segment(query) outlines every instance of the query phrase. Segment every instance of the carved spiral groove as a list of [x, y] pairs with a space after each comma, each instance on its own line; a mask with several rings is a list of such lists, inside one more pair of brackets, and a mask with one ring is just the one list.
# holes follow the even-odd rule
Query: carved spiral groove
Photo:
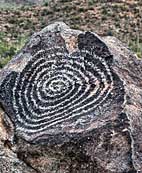
[[[60, 47], [54, 47], [54, 48], [42, 50], [38, 51], [29, 61], [23, 70], [15, 75], [8, 76], [5, 80], [1, 86], [1, 90], [5, 91], [9, 90], [7, 97], [10, 101], [12, 105], [13, 119], [17, 131], [24, 135], [26, 139], [33, 140], [35, 138], [49, 134], [56, 133], [58, 134], [58, 131], [65, 131], [70, 126], [75, 129], [79, 124], [82, 124], [95, 117], [94, 111], [97, 107], [102, 105], [106, 102], [114, 87], [114, 81], [112, 71], [110, 67], [104, 58], [98, 56], [92, 51], [85, 49], [79, 50], [71, 54], [64, 50]], [[2, 93], [0, 93], [0, 94], [2, 98]], [[11, 86], [8, 88], [9, 84]]]

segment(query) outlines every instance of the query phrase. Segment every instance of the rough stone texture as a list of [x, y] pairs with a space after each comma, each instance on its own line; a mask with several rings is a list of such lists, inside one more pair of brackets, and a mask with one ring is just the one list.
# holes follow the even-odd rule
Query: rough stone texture
[[0, 112], [0, 173], [35, 173], [34, 169], [33, 168], [17, 158], [17, 154], [12, 151], [11, 148], [11, 142], [10, 144], [11, 139], [10, 139], [12, 135], [11, 131], [12, 130], [7, 127], [7, 129], [4, 125], [3, 118], [2, 119], [4, 113], [1, 109]]
[[[141, 141], [142, 133], [142, 71], [142, 62], [124, 45], [120, 41], [113, 37], [109, 37], [101, 38], [94, 33], [72, 30], [63, 23], [55, 23], [42, 30], [41, 32], [34, 34], [25, 46], [0, 73], [0, 102], [5, 112], [0, 123], [1, 154], [0, 163], [2, 170], [7, 169], [7, 172], [12, 172], [14, 169], [22, 173], [21, 169], [30, 173], [30, 171], [42, 173], [114, 173], [131, 173], [142, 172], [142, 145]], [[54, 97], [65, 92], [64, 95], [68, 94], [71, 90], [73, 86], [77, 89], [72, 93], [77, 95], [70, 101], [72, 95], [68, 96], [69, 101], [60, 105]], [[52, 102], [54, 100], [53, 104], [46, 102], [43, 109], [43, 99]], [[7, 158], [7, 167], [4, 163], [3, 156]], [[32, 106], [35, 104], [34, 100], [38, 100], [37, 107]], [[73, 101], [81, 96], [82, 101]], [[79, 89], [81, 91], [80, 95], [76, 94]], [[12, 154], [13, 158], [11, 163], [10, 159]], [[61, 111], [58, 115], [57, 108]], [[19, 165], [13, 164], [19, 161]], [[67, 103], [70, 107], [65, 107]], [[47, 94], [48, 97], [43, 97]], [[55, 113], [52, 116], [51, 112]], [[52, 73], [48, 74], [51, 70]]]

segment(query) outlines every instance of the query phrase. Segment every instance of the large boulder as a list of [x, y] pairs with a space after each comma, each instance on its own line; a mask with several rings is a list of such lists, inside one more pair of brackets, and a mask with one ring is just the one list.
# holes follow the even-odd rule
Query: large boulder
[[[68, 26], [61, 22], [57, 22], [48, 26], [41, 31], [33, 35], [24, 47], [0, 72], [0, 101], [3, 111], [1, 118], [1, 126], [5, 128], [5, 131], [1, 130], [0, 133], [5, 133], [5, 137], [0, 139], [4, 150], [8, 146], [9, 150], [15, 154], [15, 159], [19, 159], [22, 165], [27, 164], [27, 169], [31, 169], [35, 172], [50, 173], [58, 172], [73, 173], [134, 173], [142, 171], [142, 144], [141, 140], [142, 134], [142, 63], [127, 47], [114, 37], [110, 37], [100, 38], [97, 34], [90, 32], [84, 32], [70, 29]], [[0, 164], [4, 167], [3, 163], [0, 159]], [[13, 167], [8, 165], [10, 171]], [[20, 173], [20, 168], [16, 168]]]

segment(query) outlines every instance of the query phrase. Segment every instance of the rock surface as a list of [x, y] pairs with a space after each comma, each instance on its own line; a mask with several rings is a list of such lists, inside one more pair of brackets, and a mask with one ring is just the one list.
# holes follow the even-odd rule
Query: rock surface
[[[2, 152], [0, 162], [2, 173], [11, 172], [15, 170], [22, 173], [21, 169], [28, 172], [50, 173], [54, 172], [63, 173], [130, 173], [142, 172], [142, 144], [141, 140], [142, 134], [142, 74], [142, 62], [124, 45], [120, 41], [113, 37], [107, 37], [101, 38], [94, 33], [88, 32], [83, 32], [71, 29], [62, 22], [57, 22], [34, 34], [22, 50], [12, 59], [10, 63], [3, 68], [0, 73], [0, 101], [4, 112], [1, 116], [0, 128], [1, 138], [0, 136], [1, 143], [0, 144]], [[7, 163], [5, 167], [3, 158], [7, 158]], [[16, 165], [17, 161], [21, 164]], [[11, 163], [11, 156], [13, 158]]]

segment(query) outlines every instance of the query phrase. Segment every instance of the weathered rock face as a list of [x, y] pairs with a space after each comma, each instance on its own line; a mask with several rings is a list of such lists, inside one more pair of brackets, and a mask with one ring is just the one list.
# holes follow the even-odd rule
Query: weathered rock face
[[14, 155], [27, 164], [27, 169], [31, 169], [35, 172], [49, 173], [53, 172], [78, 173], [86, 172], [95, 173], [133, 173], [142, 171], [141, 154], [142, 116], [141, 110], [142, 106], [141, 100], [142, 81], [141, 83], [142, 73], [142, 64], [131, 51], [126, 48], [121, 42], [112, 37], [101, 38], [94, 33], [72, 30], [63, 23], [55, 23], [35, 34], [31, 38], [25, 46], [0, 73], [0, 101], [5, 113], [2, 117], [5, 126], [7, 136], [3, 143], [8, 143], [9, 149]]

